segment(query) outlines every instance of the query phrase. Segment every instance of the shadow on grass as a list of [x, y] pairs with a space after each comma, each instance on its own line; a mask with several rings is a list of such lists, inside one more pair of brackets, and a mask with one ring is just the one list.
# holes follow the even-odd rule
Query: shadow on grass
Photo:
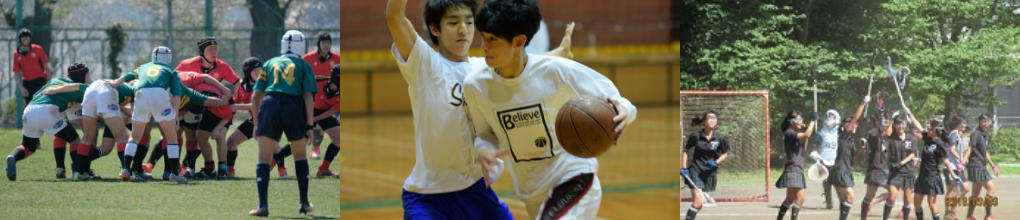
[[269, 217], [284, 219], [309, 219], [308, 217], [311, 217], [311, 219], [339, 219], [339, 217], [325, 216], [308, 215], [306, 218], [305, 216], [295, 217], [291, 216], [287, 216], [275, 217], [271, 216]]

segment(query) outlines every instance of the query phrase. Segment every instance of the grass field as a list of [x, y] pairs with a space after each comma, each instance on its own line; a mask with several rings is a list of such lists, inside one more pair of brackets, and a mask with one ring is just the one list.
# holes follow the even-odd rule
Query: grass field
[[[186, 184], [175, 184], [159, 180], [141, 183], [123, 182], [115, 178], [119, 171], [117, 155], [113, 153], [97, 160], [93, 165], [94, 171], [105, 179], [100, 181], [78, 182], [55, 178], [54, 173], [55, 166], [50, 136], [44, 136], [41, 141], [43, 147], [30, 157], [18, 163], [18, 178], [15, 183], [4, 178], [0, 181], [0, 219], [228, 219], [249, 218], [247, 212], [258, 203], [254, 175], [256, 161], [256, 142], [249, 141], [240, 146], [236, 170], [236, 180], [221, 180], [191, 181]], [[298, 191], [295, 179], [279, 180], [275, 170], [271, 172], [269, 203], [271, 218], [339, 218], [340, 206], [339, 178], [314, 178], [320, 160], [310, 160], [309, 200], [316, 208], [313, 214], [306, 216], [298, 213]], [[0, 129], [0, 152], [5, 158], [15, 146], [20, 145], [21, 134], [19, 129]], [[158, 178], [162, 175], [162, 159], [152, 174]], [[290, 175], [294, 176], [293, 159], [287, 158]], [[340, 164], [334, 163], [331, 168], [336, 171]], [[69, 156], [65, 163], [70, 168]]]

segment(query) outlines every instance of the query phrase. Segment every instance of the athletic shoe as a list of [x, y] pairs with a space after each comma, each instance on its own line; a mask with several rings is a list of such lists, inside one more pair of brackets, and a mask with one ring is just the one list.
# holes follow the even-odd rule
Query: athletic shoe
[[992, 216], [987, 216], [986, 215], [985, 220], [996, 220], [996, 218]]
[[284, 167], [278, 167], [279, 179], [289, 179], [289, 174], [288, 176], [287, 169]]
[[220, 164], [219, 168], [216, 174], [218, 179], [225, 179], [229, 177], [228, 173], [230, 173], [229, 168], [226, 164]]
[[131, 176], [131, 172], [127, 169], [121, 169], [120, 174], [119, 172], [119, 177], [124, 181], [129, 181]]
[[103, 178], [100, 176], [95, 174], [94, 170], [92, 170], [90, 169], [88, 173], [87, 178], [90, 180], [100, 180]]
[[307, 215], [307, 214], [312, 212], [314, 210], [314, 206], [310, 203], [306, 205], [304, 204], [302, 204], [299, 208], [299, 213]]
[[193, 178], [195, 175], [195, 173], [193, 169], [191, 168], [183, 168], [181, 174], [174, 176], [179, 176], [187, 178]]
[[142, 167], [143, 171], [150, 176], [152, 175], [152, 171], [154, 168], [154, 164], [150, 163], [146, 163], [142, 165]]
[[319, 146], [314, 146], [311, 152], [310, 158], [311, 157], [313, 159], [320, 159], [320, 153]]
[[189, 180], [185, 177], [184, 177], [172, 174], [169, 174], [168, 178], [170, 182], [179, 183], [185, 183]]
[[268, 216], [269, 212], [267, 208], [266, 209], [258, 208], [260, 207], [256, 207], [249, 211], [249, 213], [250, 215], [255, 216], [264, 217]]
[[62, 179], [66, 178], [65, 169], [63, 168], [58, 167], [55, 171], [57, 180], [58, 179]]
[[132, 176], [131, 177], [131, 181], [136, 182], [140, 182], [147, 181], [152, 179], [152, 176], [143, 172], [134, 172]]
[[88, 180], [88, 176], [89, 175], [78, 172], [72, 172], [72, 176], [71, 180], [74, 181], [84, 181]]
[[198, 179], [211, 178], [217, 176], [213, 173], [212, 169], [206, 168], [202, 168], [201, 170], [194, 174], [194, 178]]
[[235, 168], [232, 166], [230, 166], [228, 170], [227, 175], [230, 177], [234, 177], [235, 175]]
[[318, 177], [334, 177], [339, 176], [338, 174], [328, 169], [319, 169], [316, 175]]
[[14, 181], [16, 180], [16, 160], [13, 155], [9, 155], [6, 159], [6, 170], [6, 174], [9, 180]]

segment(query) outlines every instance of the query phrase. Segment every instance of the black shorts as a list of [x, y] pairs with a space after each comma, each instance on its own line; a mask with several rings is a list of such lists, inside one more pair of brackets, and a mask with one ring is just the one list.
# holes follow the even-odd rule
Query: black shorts
[[237, 131], [238, 131], [248, 139], [251, 139], [253, 134], [254, 129], [254, 125], [253, 121], [250, 117], [237, 127]]
[[180, 119], [179, 121], [180, 127], [189, 129], [190, 130], [194, 131], [198, 129], [198, 127], [199, 123], [186, 123], [184, 119]]
[[[335, 127], [339, 126], [339, 122], [335, 117], [331, 115], [331, 116], [325, 118], [318, 121], [314, 122], [320, 129], [324, 131], [332, 128]], [[321, 114], [329, 110], [324, 110], [314, 109], [313, 112], [313, 116]]]
[[261, 101], [262, 103], [259, 109], [259, 123], [256, 129], [256, 136], [262, 136], [270, 138], [276, 141], [280, 141], [281, 135], [286, 134], [288, 140], [298, 140], [306, 138], [306, 132], [308, 129], [306, 122], [306, 114], [299, 114], [305, 111], [304, 99], [298, 96], [285, 94], [276, 92], [269, 92]]
[[[225, 120], [220, 118], [214, 114], [207, 108], [202, 112], [201, 120], [197, 124], [197, 130], [200, 131], [212, 132], [221, 121]], [[229, 127], [229, 122], [224, 126]]]
[[42, 78], [32, 79], [34, 80], [23, 81], [23, 85], [26, 90], [28, 91], [28, 95], [26, 98], [26, 102], [31, 100], [34, 96], [42, 87], [46, 85], [47, 81], [48, 80], [44, 77], [40, 77]]

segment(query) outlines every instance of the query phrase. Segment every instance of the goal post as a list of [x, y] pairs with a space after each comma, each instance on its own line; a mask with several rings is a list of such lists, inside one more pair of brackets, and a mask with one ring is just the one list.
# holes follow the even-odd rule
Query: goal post
[[[730, 146], [727, 159], [720, 164], [717, 173], [716, 190], [709, 193], [718, 202], [768, 202], [771, 198], [770, 142], [769, 91], [699, 91], [686, 90], [680, 92], [680, 114], [683, 121], [680, 131], [684, 141], [690, 133], [702, 129], [701, 125], [695, 126], [690, 123], [692, 118], [699, 116], [710, 110], [718, 112], [718, 132], [726, 136]], [[685, 201], [691, 199], [684, 196]], [[680, 155], [676, 155], [679, 161]]]

